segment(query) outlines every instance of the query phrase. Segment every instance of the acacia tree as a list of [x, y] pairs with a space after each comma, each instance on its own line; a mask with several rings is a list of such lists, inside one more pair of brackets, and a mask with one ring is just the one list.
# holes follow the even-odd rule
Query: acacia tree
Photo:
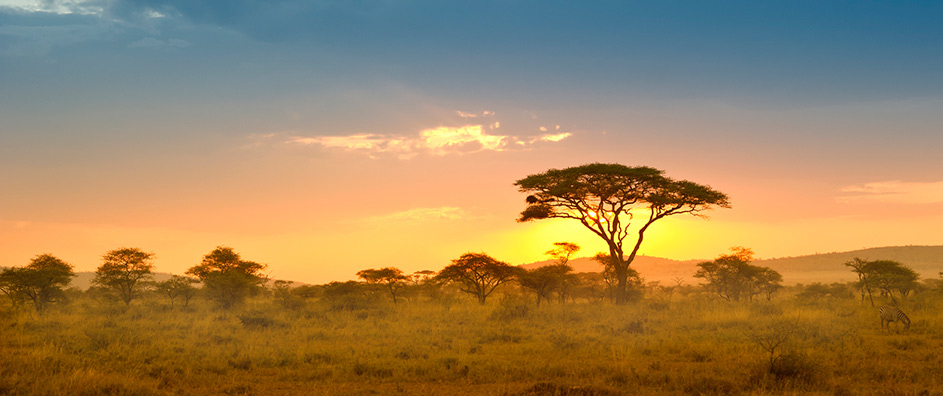
[[71, 282], [71, 278], [75, 276], [72, 265], [54, 256], [47, 254], [35, 256], [26, 267], [7, 268], [0, 275], [0, 288], [14, 301], [14, 305], [18, 305], [18, 302], [27, 300], [32, 301], [37, 311], [42, 312], [52, 303], [63, 297], [62, 288], [66, 287]]
[[171, 305], [173, 309], [176, 298], [182, 297], [184, 302], [184, 307], [188, 306], [189, 302], [198, 289], [192, 285], [200, 281], [190, 277], [178, 275], [172, 275], [170, 279], [156, 283], [156, 289], [170, 299]]
[[843, 264], [849, 268], [858, 275], [858, 280], [857, 285], [860, 291], [862, 303], [864, 299], [866, 293], [873, 308], [874, 305], [873, 296], [871, 292], [871, 284], [868, 271], [866, 271], [866, 267], [867, 261], [856, 257], [850, 261]]
[[359, 271], [356, 275], [369, 284], [380, 285], [384, 285], [390, 293], [394, 304], [397, 304], [397, 292], [401, 290], [406, 284], [405, 282], [410, 279], [399, 269], [390, 267], [379, 269], [367, 269]]
[[436, 277], [437, 280], [455, 282], [460, 285], [460, 290], [475, 296], [480, 304], [484, 304], [487, 298], [498, 286], [511, 280], [520, 272], [520, 268], [514, 267], [505, 262], [499, 261], [483, 253], [465, 253], [460, 258], [453, 260], [451, 264], [441, 270]]
[[542, 300], [549, 300], [553, 292], [562, 292], [566, 285], [569, 276], [572, 271], [572, 267], [566, 264], [555, 264], [553, 265], [547, 265], [529, 270], [522, 271], [518, 276], [518, 280], [521, 286], [534, 291], [537, 297], [537, 305], [539, 306]]
[[239, 254], [230, 247], [220, 246], [205, 256], [200, 264], [187, 270], [187, 274], [195, 276], [203, 282], [205, 291], [211, 299], [215, 301], [221, 308], [227, 309], [244, 302], [247, 297], [260, 289], [266, 278], [262, 272], [267, 266], [251, 261], [242, 260]]
[[890, 260], [877, 260], [868, 262], [865, 267], [866, 271], [870, 273], [869, 278], [877, 289], [881, 291], [881, 294], [890, 297], [893, 301], [895, 292], [901, 297], [905, 297], [918, 286], [917, 280], [920, 276], [915, 271], [898, 262]]
[[580, 250], [580, 246], [578, 244], [570, 242], [554, 242], [554, 248], [544, 253], [557, 261], [557, 264], [563, 265], [567, 264], [571, 256]]
[[153, 266], [152, 261], [154, 255], [137, 248], [120, 248], [106, 253], [102, 258], [103, 264], [99, 266], [92, 282], [93, 284], [115, 291], [119, 299], [127, 305], [139, 294], [145, 281], [151, 278]]
[[890, 260], [881, 260], [869, 261], [858, 258], [844, 264], [849, 267], [858, 275], [859, 279], [856, 285], [861, 289], [862, 301], [866, 292], [872, 306], [874, 305], [872, 290], [880, 291], [882, 295], [887, 296], [894, 300], [894, 292], [904, 297], [916, 288], [919, 275], [910, 268], [898, 262]]
[[549, 270], [560, 278], [559, 283], [555, 288], [561, 302], [565, 302], [569, 294], [571, 286], [578, 282], [578, 278], [572, 273], [572, 268], [568, 264], [570, 258], [581, 249], [578, 244], [570, 242], [554, 242], [554, 248], [544, 253], [557, 261], [557, 265], [569, 267], [569, 271], [563, 271], [562, 268], [555, 271]]
[[769, 301], [776, 290], [781, 288], [782, 275], [770, 268], [750, 264], [754, 258], [752, 250], [742, 247], [734, 247], [731, 254], [722, 255], [712, 261], [698, 264], [699, 269], [694, 276], [707, 280], [707, 288], [711, 289], [719, 296], [729, 301], [738, 301], [745, 298], [751, 300], [755, 295], [763, 293]]
[[[663, 175], [663, 171], [648, 167], [629, 167], [618, 164], [595, 163], [560, 170], [551, 169], [543, 173], [531, 175], [515, 182], [521, 192], [527, 194], [527, 206], [518, 219], [519, 222], [551, 218], [575, 219], [607, 243], [617, 283], [616, 302], [626, 303], [629, 273], [628, 269], [641, 247], [645, 233], [654, 222], [671, 215], [686, 214], [704, 216], [702, 212], [716, 206], [726, 208], [730, 206], [726, 195], [709, 187], [685, 180], [677, 181]], [[627, 256], [623, 243], [632, 234]]]

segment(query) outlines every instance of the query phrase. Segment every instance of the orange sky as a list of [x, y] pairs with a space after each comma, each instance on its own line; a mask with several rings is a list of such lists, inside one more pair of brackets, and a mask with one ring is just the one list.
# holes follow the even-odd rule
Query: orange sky
[[[232, 246], [246, 258], [268, 264], [271, 277], [314, 283], [351, 279], [359, 269], [395, 266], [407, 272], [441, 268], [466, 251], [485, 252], [515, 265], [542, 260], [554, 241], [573, 241], [583, 246], [582, 256], [605, 250], [605, 245], [573, 221], [557, 220], [520, 224], [513, 221], [525, 204], [512, 182], [531, 173], [595, 161], [618, 161], [624, 152], [629, 157], [651, 156], [630, 138], [577, 131], [557, 141], [540, 141], [541, 128], [534, 128], [536, 138], [516, 139], [527, 143], [506, 142], [489, 147], [464, 140], [480, 137], [481, 125], [451, 130], [471, 133], [442, 134], [436, 147], [422, 146], [423, 133], [402, 137], [413, 146], [387, 150], [360, 144], [353, 149], [292, 143], [293, 135], [254, 136], [201, 157], [181, 158], [179, 163], [166, 163], [162, 158], [144, 159], [132, 169], [91, 166], [82, 181], [61, 180], [50, 174], [47, 181], [75, 184], [66, 190], [58, 183], [35, 183], [36, 195], [8, 196], [23, 210], [19, 217], [0, 220], [0, 236], [4, 242], [0, 260], [7, 265], [23, 265], [35, 254], [52, 253], [74, 264], [79, 271], [95, 270], [104, 251], [128, 245], [157, 253], [157, 271], [182, 273], [217, 245]], [[733, 246], [750, 246], [760, 259], [901, 244], [939, 244], [940, 183], [902, 183], [846, 185], [779, 170], [757, 172], [755, 168], [713, 169], [690, 159], [649, 160], [642, 164], [664, 168], [669, 176], [707, 184], [731, 196], [734, 208], [709, 211], [710, 220], [678, 215], [659, 221], [649, 231], [641, 253], [675, 259], [712, 258]], [[483, 137], [495, 142], [501, 127]]]

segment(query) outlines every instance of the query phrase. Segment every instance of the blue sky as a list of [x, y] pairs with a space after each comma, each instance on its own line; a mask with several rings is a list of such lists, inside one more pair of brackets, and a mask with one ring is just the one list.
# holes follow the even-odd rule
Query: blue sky
[[[88, 268], [104, 250], [127, 244], [165, 252], [169, 260], [185, 261], [223, 243], [265, 256], [279, 239], [300, 242], [331, 238], [341, 228], [353, 240], [370, 233], [324, 208], [358, 203], [357, 218], [387, 220], [419, 215], [435, 227], [385, 225], [384, 231], [422, 241], [433, 237], [427, 230], [461, 221], [477, 236], [457, 235], [439, 251], [419, 256], [404, 247], [399, 257], [432, 268], [471, 249], [502, 253], [511, 261], [536, 260], [554, 240], [525, 237], [513, 220], [520, 205], [512, 181], [545, 169], [599, 161], [658, 167], [673, 176], [710, 184], [733, 196], [734, 208], [690, 229], [715, 226], [727, 232], [712, 248], [686, 249], [655, 244], [649, 253], [674, 258], [713, 257], [734, 245], [748, 245], [763, 257], [896, 244], [939, 244], [935, 221], [943, 217], [943, 133], [943, 4], [938, 2], [814, 1], [607, 1], [585, 2], [541, 1], [50, 1], [0, 0], [0, 235], [17, 242], [2, 259], [12, 266], [46, 250], [68, 256]], [[287, 253], [272, 258], [286, 274], [302, 277], [311, 254]], [[366, 259], [329, 275], [340, 278], [372, 264]], [[796, 239], [795, 231], [817, 229], [816, 244]], [[200, 244], [175, 249], [180, 237]], [[694, 238], [678, 223], [677, 238]], [[508, 245], [535, 245], [523, 254]], [[42, 239], [51, 232], [69, 243]], [[364, 198], [379, 193], [380, 203]], [[377, 251], [404, 244], [391, 242]]]

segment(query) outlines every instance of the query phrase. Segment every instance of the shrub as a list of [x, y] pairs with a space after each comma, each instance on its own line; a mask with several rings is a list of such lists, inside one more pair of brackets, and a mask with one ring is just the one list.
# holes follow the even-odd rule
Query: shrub
[[508, 295], [503, 297], [500, 301], [499, 305], [492, 312], [489, 317], [489, 319], [503, 321], [519, 319], [524, 319], [528, 317], [530, 313], [530, 306], [524, 301], [522, 299], [513, 297]]

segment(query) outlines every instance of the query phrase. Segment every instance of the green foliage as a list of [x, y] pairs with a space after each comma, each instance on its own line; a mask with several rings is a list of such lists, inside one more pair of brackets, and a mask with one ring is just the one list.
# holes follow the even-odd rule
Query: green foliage
[[[629, 167], [618, 164], [594, 163], [560, 170], [551, 169], [543, 173], [531, 175], [514, 183], [522, 193], [529, 194], [526, 199], [527, 206], [517, 220], [521, 222], [551, 218], [563, 218], [576, 220], [607, 243], [617, 283], [616, 298], [619, 303], [627, 302], [629, 266], [634, 259], [643, 241], [645, 231], [656, 221], [669, 216], [680, 214], [689, 214], [701, 216], [703, 212], [714, 207], [729, 207], [729, 200], [726, 195], [709, 187], [684, 180], [676, 181], [663, 175], [663, 171], [648, 167]], [[627, 256], [623, 244], [633, 228], [636, 236]], [[644, 216], [633, 216], [632, 210], [646, 212]]]
[[132, 300], [139, 295], [146, 281], [151, 278], [153, 266], [152, 260], [154, 255], [137, 248], [120, 248], [108, 252], [102, 257], [103, 263], [96, 271], [92, 284], [108, 289], [116, 294], [119, 300], [129, 305]]
[[483, 253], [465, 253], [460, 258], [452, 260], [452, 264], [447, 266], [436, 275], [437, 280], [457, 283], [463, 292], [474, 295], [480, 304], [484, 304], [487, 298], [498, 286], [511, 280], [520, 274], [523, 270], [493, 258]]
[[739, 301], [743, 299], [751, 300], [758, 294], [764, 294], [767, 300], [771, 300], [774, 293], [781, 288], [782, 276], [776, 271], [766, 267], [751, 265], [753, 258], [753, 252], [749, 249], [741, 247], [733, 247], [730, 255], [722, 255], [712, 261], [698, 264], [699, 269], [693, 276], [707, 280], [706, 287], [719, 296], [729, 301]]
[[15, 307], [26, 301], [32, 301], [37, 312], [43, 312], [50, 304], [64, 299], [63, 287], [67, 287], [74, 275], [73, 266], [47, 253], [34, 257], [26, 267], [15, 267], [4, 269], [0, 274], [0, 290], [10, 298]]
[[203, 289], [209, 298], [216, 302], [219, 307], [226, 309], [232, 308], [243, 303], [246, 298], [260, 291], [265, 279], [262, 272], [267, 266], [255, 262], [242, 260], [239, 254], [229, 247], [220, 246], [205, 256], [200, 264], [189, 269], [186, 273], [195, 276], [205, 284]]

